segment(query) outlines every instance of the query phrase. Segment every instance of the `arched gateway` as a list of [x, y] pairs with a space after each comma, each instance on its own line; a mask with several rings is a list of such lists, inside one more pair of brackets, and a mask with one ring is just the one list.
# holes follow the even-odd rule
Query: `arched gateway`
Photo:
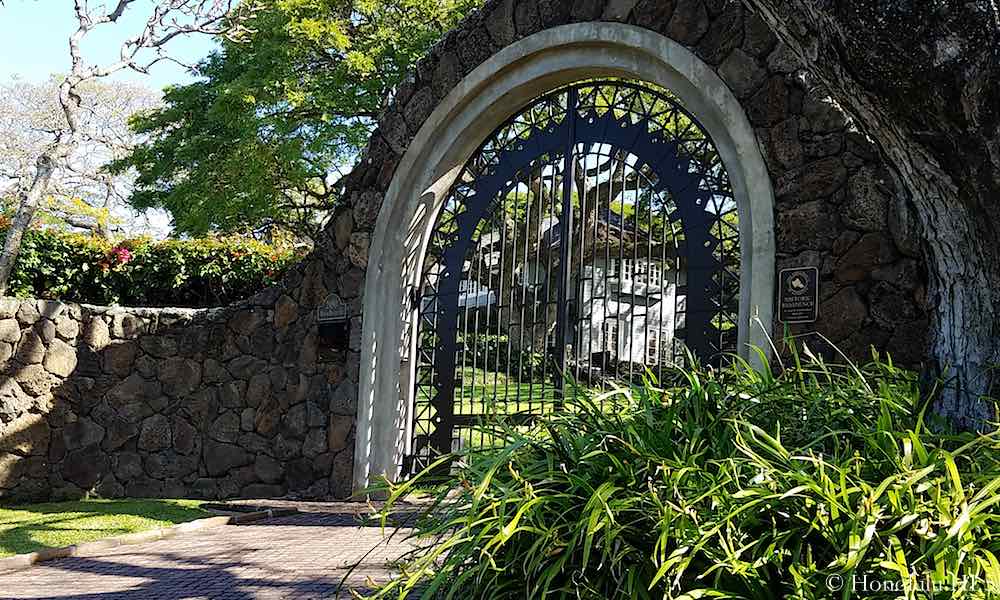
[[[707, 361], [722, 351], [769, 347], [768, 330], [785, 331], [775, 318], [776, 270], [785, 273], [783, 315], [791, 333], [806, 335], [811, 349], [864, 362], [872, 346], [890, 353], [897, 365], [916, 366], [926, 356], [929, 308], [920, 230], [872, 144], [760, 18], [739, 2], [663, 1], [488, 0], [423, 58], [389, 101], [366, 151], [344, 183], [344, 198], [317, 248], [275, 286], [230, 307], [200, 311], [99, 308], [29, 300], [0, 302], [0, 453], [0, 497], [69, 497], [92, 488], [107, 496], [270, 497], [293, 493], [312, 498], [349, 497], [385, 474], [392, 478], [458, 440], [483, 443], [462, 431], [491, 403], [510, 413], [536, 414], [558, 407], [562, 370], [589, 384], [674, 360], [681, 340]], [[807, 270], [819, 280], [806, 323], [793, 286]]]
[[394, 478], [459, 443], [484, 443], [469, 431], [492, 408], [529, 417], [554, 409], [563, 396], [563, 374], [581, 380], [629, 376], [679, 360], [686, 346], [703, 361], [717, 361], [724, 352], [747, 354], [751, 345], [765, 347], [772, 318], [774, 259], [773, 196], [767, 171], [743, 108], [713, 70], [682, 46], [654, 32], [621, 24], [591, 23], [551, 28], [507, 47], [468, 75], [427, 119], [399, 165], [377, 222], [367, 274], [354, 488], [363, 488], [379, 473]]
[[574, 381], [590, 387], [612, 378], [637, 378], [683, 360], [687, 349], [707, 363], [722, 360], [722, 353], [737, 351], [740, 252], [737, 208], [726, 169], [708, 135], [696, 119], [666, 92], [637, 82], [599, 80], [570, 85], [535, 99], [490, 135], [466, 164], [438, 214], [422, 264], [417, 303], [416, 381], [403, 470], [412, 471], [458, 444], [484, 444], [483, 418], [494, 412], [529, 419], [556, 409]]

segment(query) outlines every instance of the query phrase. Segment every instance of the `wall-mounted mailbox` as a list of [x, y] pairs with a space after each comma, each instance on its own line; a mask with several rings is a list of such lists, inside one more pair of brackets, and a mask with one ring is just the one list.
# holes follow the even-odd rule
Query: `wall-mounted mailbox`
[[319, 332], [319, 344], [322, 349], [337, 352], [347, 352], [350, 347], [350, 319], [348, 307], [337, 294], [331, 294], [324, 303], [318, 309], [317, 320]]

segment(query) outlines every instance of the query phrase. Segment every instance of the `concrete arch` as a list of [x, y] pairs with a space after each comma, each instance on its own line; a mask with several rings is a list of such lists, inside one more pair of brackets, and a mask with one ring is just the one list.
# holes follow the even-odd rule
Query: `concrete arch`
[[751, 346], [767, 347], [773, 316], [775, 262], [774, 195], [770, 176], [753, 129], [740, 102], [712, 68], [684, 46], [653, 31], [619, 23], [591, 22], [553, 27], [517, 41], [492, 56], [461, 80], [431, 113], [409, 145], [390, 183], [373, 233], [365, 283], [354, 478], [355, 491], [365, 489], [383, 474], [393, 480], [406, 447], [414, 365], [411, 359], [416, 324], [409, 297], [418, 281], [423, 253], [443, 200], [469, 157], [491, 131], [530, 100], [556, 87], [586, 78], [605, 76], [642, 80], [670, 89], [705, 126], [718, 148], [731, 178], [740, 213], [742, 259], [739, 346], [748, 357]]

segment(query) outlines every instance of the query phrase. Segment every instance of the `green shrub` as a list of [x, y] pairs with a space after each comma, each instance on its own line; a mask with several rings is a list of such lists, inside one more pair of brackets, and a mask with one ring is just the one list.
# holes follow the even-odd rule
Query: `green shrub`
[[383, 522], [398, 502], [419, 493], [428, 495], [412, 534], [425, 542], [405, 558], [400, 578], [380, 590], [378, 597], [422, 597], [523, 599], [560, 598], [610, 599], [675, 598], [815, 599], [846, 598], [1000, 598], [1000, 436], [935, 433], [924, 427], [915, 377], [876, 357], [868, 367], [830, 366], [815, 358], [778, 374], [752, 371], [745, 363], [724, 372], [696, 369], [674, 373], [671, 384], [616, 390], [609, 397], [571, 400], [571, 407], [527, 432], [505, 427], [508, 442], [502, 449], [461, 453], [449, 476], [438, 475], [450, 457], [406, 483], [389, 487]]
[[501, 371], [524, 380], [543, 376], [544, 354], [530, 349], [520, 349], [517, 336], [499, 335], [476, 335], [466, 336], [460, 331], [456, 339], [466, 355], [466, 363], [487, 366], [496, 371]]
[[103, 305], [201, 307], [222, 305], [247, 297], [273, 283], [292, 264], [300, 258], [289, 245], [270, 245], [242, 237], [155, 241], [148, 239], [132, 239], [114, 243], [102, 238], [47, 230], [32, 229], [25, 234], [11, 281], [11, 294], [21, 297], [34, 297]]

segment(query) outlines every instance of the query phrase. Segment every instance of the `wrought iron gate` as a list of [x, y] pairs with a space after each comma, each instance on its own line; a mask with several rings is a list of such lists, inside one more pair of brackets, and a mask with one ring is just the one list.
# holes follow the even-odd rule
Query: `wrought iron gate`
[[738, 218], [729, 180], [717, 150], [703, 127], [666, 91], [626, 81], [591, 81], [560, 89], [533, 102], [495, 131], [468, 162], [444, 204], [427, 249], [418, 300], [419, 322], [414, 409], [404, 469], [408, 473], [460, 445], [490, 445], [486, 417], [500, 414], [517, 422], [559, 409], [567, 377], [593, 387], [611, 379], [631, 380], [683, 360], [685, 347], [702, 361], [713, 362], [736, 347], [740, 252]]

